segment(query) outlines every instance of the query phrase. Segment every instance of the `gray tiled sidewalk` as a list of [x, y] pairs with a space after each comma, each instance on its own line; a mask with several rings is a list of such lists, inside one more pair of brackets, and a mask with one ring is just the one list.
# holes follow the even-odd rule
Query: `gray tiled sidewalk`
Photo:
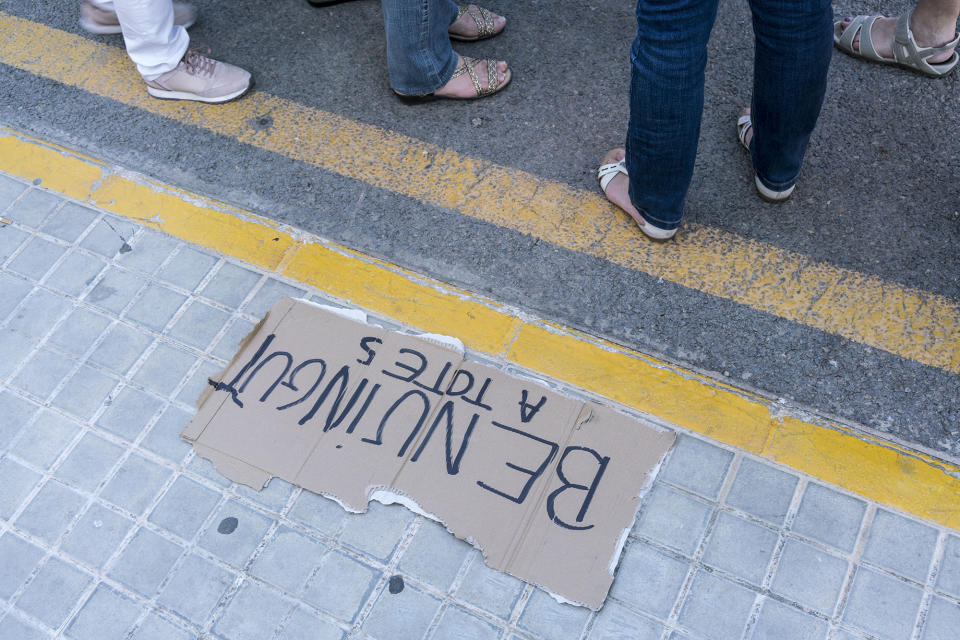
[[260, 494], [227, 482], [177, 438], [207, 377], [219, 370], [257, 319], [278, 296], [317, 294], [0, 174], [0, 216], [11, 221], [0, 232], [0, 640], [45, 638], [167, 640], [211, 638], [244, 640], [411, 639], [625, 639], [806, 640], [823, 639], [956, 640], [960, 635], [960, 536], [742, 454], [684, 434], [647, 497], [625, 551], [610, 596], [600, 613], [558, 603], [544, 592], [484, 566], [479, 553], [432, 523], [397, 506], [372, 505], [367, 515], [349, 515], [334, 503], [275, 480]]

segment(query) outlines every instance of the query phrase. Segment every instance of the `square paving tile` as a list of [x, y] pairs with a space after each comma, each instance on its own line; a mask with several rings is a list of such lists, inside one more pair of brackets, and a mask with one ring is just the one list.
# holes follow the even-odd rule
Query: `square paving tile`
[[183, 548], [167, 539], [145, 528], [140, 528], [109, 571], [109, 576], [146, 597], [151, 598], [183, 552]]
[[132, 520], [100, 505], [95, 503], [83, 514], [78, 522], [65, 537], [61, 545], [61, 549], [81, 562], [95, 569], [102, 569], [135, 524]]
[[38, 417], [29, 428], [23, 430], [13, 445], [12, 450], [14, 454], [25, 461], [43, 469], [49, 469], [59, 457], [66, 448], [77, 436], [81, 430], [74, 421], [48, 410], [42, 410]]
[[726, 498], [726, 504], [778, 526], [782, 525], [788, 512], [798, 481], [797, 477], [768, 465], [745, 457], [741, 462], [735, 478]]
[[960, 604], [940, 597], [934, 597], [931, 602], [930, 608], [921, 640], [956, 640], [960, 631]]
[[76, 361], [46, 348], [42, 348], [31, 356], [27, 363], [14, 378], [11, 384], [15, 387], [35, 396], [42, 401], [46, 400], [77, 365]]
[[181, 316], [176, 321], [169, 331], [171, 337], [202, 351], [206, 350], [215, 337], [230, 319], [230, 315], [226, 312], [198, 301], [192, 301]]
[[148, 284], [144, 291], [126, 314], [126, 318], [156, 332], [162, 331], [187, 299], [185, 295], [155, 284]]
[[913, 631], [923, 594], [922, 590], [897, 579], [861, 566], [857, 571], [843, 615], [843, 620], [860, 629], [893, 640], [909, 640]]
[[130, 442], [134, 441], [163, 406], [163, 401], [152, 395], [130, 386], [125, 386], [114, 396], [109, 406], [97, 420], [97, 425], [104, 429], [113, 433]]
[[101, 259], [77, 252], [70, 252], [48, 277], [45, 282], [46, 286], [64, 293], [70, 296], [80, 297], [95, 280], [107, 265]]
[[263, 640], [271, 637], [285, 616], [293, 609], [294, 603], [273, 591], [251, 582], [246, 582], [227, 605], [225, 613], [213, 628], [214, 632], [231, 640]]
[[93, 580], [90, 575], [73, 566], [56, 558], [50, 557], [27, 587], [16, 601], [16, 607], [39, 620], [50, 627], [56, 629], [63, 623], [81, 596]]
[[425, 634], [439, 609], [440, 601], [414, 588], [408, 586], [398, 593], [391, 593], [388, 589], [384, 589], [363, 625], [362, 630], [374, 640], [420, 640]]
[[85, 300], [91, 304], [114, 314], [119, 314], [127, 306], [146, 283], [143, 278], [131, 272], [118, 269], [109, 269], [89, 293], [85, 295]]
[[54, 397], [51, 404], [84, 422], [90, 421], [117, 385], [119, 380], [88, 365], [81, 365], [78, 370], [71, 375]]
[[660, 640], [663, 632], [663, 626], [656, 622], [641, 616], [615, 603], [607, 603], [602, 608], [593, 627], [587, 637], [588, 640]]
[[654, 616], [664, 619], [668, 617], [676, 601], [689, 570], [688, 564], [667, 555], [645, 544], [635, 541], [627, 546], [622, 556], [610, 594], [613, 597]]
[[938, 536], [938, 532], [930, 527], [881, 509], [877, 512], [872, 524], [863, 557], [867, 561], [921, 582], [926, 582]]
[[828, 622], [771, 599], [764, 599], [756, 625], [752, 633], [752, 639], [757, 640], [825, 640], [828, 629]]
[[284, 625], [282, 631], [276, 640], [340, 640], [345, 637], [345, 632], [327, 620], [320, 618], [301, 606], [291, 616]]
[[48, 544], [54, 544], [88, 500], [75, 491], [51, 479], [43, 487], [33, 498], [20, 514], [16, 521], [16, 525], [39, 538]]
[[0, 538], [0, 598], [7, 599], [16, 592], [32, 573], [35, 567], [44, 556], [44, 551], [18, 536], [12, 532], [6, 531]]
[[182, 246], [173, 256], [159, 271], [157, 275], [159, 279], [186, 290], [193, 291], [217, 262], [217, 258], [199, 250], [186, 246]]
[[345, 544], [381, 560], [387, 560], [393, 552], [407, 526], [415, 517], [413, 513], [399, 505], [386, 506], [373, 501], [365, 514], [348, 514], [346, 523], [339, 539]]
[[767, 568], [779, 538], [778, 534], [772, 530], [726, 512], [721, 512], [710, 535], [703, 559], [704, 563], [727, 572], [759, 586], [767, 572]]
[[771, 590], [793, 601], [816, 610], [826, 615], [832, 615], [848, 569], [847, 561], [823, 552], [805, 543], [789, 539], [785, 544], [782, 555], [771, 585]]
[[688, 495], [665, 485], [656, 484], [644, 499], [633, 533], [650, 539], [690, 557], [695, 553], [705, 532], [713, 508], [711, 504]]
[[951, 534], [947, 539], [944, 555], [938, 575], [936, 583], [937, 588], [959, 599], [960, 599], [960, 537]]
[[108, 327], [111, 321], [101, 314], [83, 308], [74, 308], [66, 319], [54, 332], [49, 339], [50, 343], [76, 356], [84, 354]]
[[326, 554], [321, 560], [318, 568], [308, 580], [302, 596], [303, 600], [323, 611], [345, 622], [352, 623], [374, 587], [380, 573], [375, 569], [341, 553], [332, 551]]
[[159, 604], [168, 608], [196, 624], [201, 626], [236, 579], [234, 574], [204, 558], [191, 553], [173, 571], [170, 578], [163, 586], [157, 600]]
[[38, 339], [42, 338], [48, 334], [61, 319], [66, 317], [72, 309], [72, 304], [62, 297], [43, 289], [37, 288], [30, 292], [9, 320], [8, 327], [24, 335]]
[[19, 274], [35, 282], [39, 282], [52, 267], [57, 260], [66, 253], [66, 247], [35, 236], [27, 244], [23, 251], [10, 261], [7, 267], [9, 271]]
[[87, 432], [71, 451], [63, 462], [55, 472], [55, 477], [65, 483], [88, 492], [93, 492], [105, 478], [124, 453], [123, 448], [91, 432]]
[[272, 524], [273, 520], [250, 508], [231, 500], [220, 506], [213, 518], [212, 523], [198, 540], [198, 545], [232, 566], [239, 568], [243, 568], [252, 554], [258, 547]]
[[484, 563], [481, 553], [472, 550], [470, 564], [456, 592], [456, 598], [480, 608], [502, 619], [509, 618], [524, 588], [524, 583], [512, 576], [490, 568]]
[[6, 210], [3, 217], [33, 228], [38, 229], [42, 226], [42, 222], [46, 219], [55, 208], [64, 201], [59, 195], [39, 189], [31, 189], [23, 195]]
[[223, 264], [217, 272], [206, 285], [200, 294], [203, 296], [233, 309], [238, 309], [249, 293], [262, 277], [260, 274], [237, 265], [228, 262]]
[[543, 590], [537, 588], [528, 600], [525, 608], [518, 621], [518, 626], [547, 640], [563, 640], [579, 638], [589, 618], [589, 609], [559, 603]]
[[74, 640], [125, 640], [127, 633], [141, 613], [141, 606], [102, 583], [96, 589], [93, 594], [67, 628], [66, 636]]
[[461, 608], [450, 606], [443, 612], [438, 625], [432, 637], [436, 640], [499, 640], [502, 629], [469, 613]]
[[320, 564], [328, 549], [325, 545], [288, 527], [281, 527], [274, 537], [269, 541], [263, 551], [251, 565], [250, 573], [267, 581], [290, 594], [298, 594], [309, 578]]
[[0, 494], [0, 517], [5, 518], [11, 517], [41, 480], [42, 476], [15, 461], [5, 457], [0, 457], [0, 485], [4, 489]]
[[176, 479], [148, 518], [150, 522], [162, 527], [186, 540], [193, 539], [220, 499], [220, 494], [203, 486], [192, 480], [182, 476]]
[[682, 487], [711, 499], [716, 499], [733, 457], [733, 453], [694, 437], [681, 434], [665, 465], [658, 475], [659, 479]]
[[121, 465], [103, 489], [100, 495], [103, 499], [137, 516], [142, 515], [151, 504], [168, 480], [172, 472], [168, 469], [139, 455], [130, 455]]
[[796, 532], [844, 551], [851, 552], [858, 537], [866, 507], [865, 502], [815, 483], [810, 483], [807, 487], [792, 529]]
[[93, 222], [99, 214], [91, 208], [68, 201], [64, 206], [50, 216], [42, 227], [42, 231], [47, 234], [53, 236], [70, 243], [75, 242], [80, 236]]
[[471, 549], [470, 545], [458, 539], [441, 525], [431, 521], [424, 520], [404, 554], [398, 567], [401, 572], [433, 586], [442, 592], [448, 590]]
[[727, 640], [741, 637], [757, 595], [753, 592], [732, 582], [706, 572], [699, 571], [693, 581], [681, 609], [678, 621], [682, 626], [710, 640]]
[[141, 356], [154, 339], [150, 336], [124, 323], [117, 323], [108, 330], [103, 340], [89, 357], [89, 361], [121, 375], [126, 374], [132, 366]]

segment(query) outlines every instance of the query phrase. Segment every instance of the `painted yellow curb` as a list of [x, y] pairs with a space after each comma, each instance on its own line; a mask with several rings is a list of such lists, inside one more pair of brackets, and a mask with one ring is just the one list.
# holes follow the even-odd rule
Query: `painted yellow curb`
[[[686, 225], [676, 241], [662, 246], [646, 240], [630, 219], [595, 191], [586, 191], [434, 145], [262, 92], [253, 92], [240, 101], [219, 105], [151, 99], [122, 50], [0, 12], [0, 62], [116, 101], [411, 198], [506, 228], [704, 293], [719, 297], [953, 373], [960, 373], [960, 304], [945, 297], [817, 261], [806, 256], [700, 225]], [[264, 114], [270, 114], [274, 124], [267, 130], [251, 125]]]
[[40, 178], [43, 185], [170, 234], [319, 289], [335, 297], [424, 330], [458, 335], [471, 348], [566, 382], [720, 442], [785, 465], [885, 505], [960, 530], [960, 467], [856, 432], [837, 424], [818, 423], [787, 415], [763, 399], [621, 347], [570, 330], [521, 317], [488, 301], [329, 243], [323, 243], [212, 200], [131, 175], [118, 173], [105, 165], [8, 130], [0, 129], [0, 170], [30, 181]]

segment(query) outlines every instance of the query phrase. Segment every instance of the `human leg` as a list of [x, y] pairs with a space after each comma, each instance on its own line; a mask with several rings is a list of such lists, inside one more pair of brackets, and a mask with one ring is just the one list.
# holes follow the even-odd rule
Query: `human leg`
[[759, 185], [776, 192], [786, 191], [794, 185], [800, 170], [810, 136], [817, 122], [826, 88], [827, 72], [832, 51], [833, 15], [830, 0], [751, 0], [755, 38], [754, 79], [751, 115], [753, 136], [749, 146]]
[[452, 76], [457, 65], [457, 54], [452, 50], [447, 30], [458, 14], [456, 4], [451, 0], [381, 0], [386, 34], [387, 64], [391, 87], [399, 93], [407, 95], [423, 95], [432, 93], [443, 86]]
[[[122, 30], [116, 12], [113, 0], [80, 0], [80, 25], [89, 32], [100, 35], [115, 34], [120, 34]], [[182, 2], [173, 2], [174, 14], [174, 24], [188, 28], [194, 24], [197, 18], [197, 10], [193, 5]]]
[[[675, 230], [680, 224], [685, 199], [692, 175], [697, 148], [704, 97], [704, 73], [707, 55], [706, 47], [717, 10], [717, 0], [639, 0], [637, 7], [637, 36], [631, 49], [631, 80], [630, 115], [626, 144], [626, 166], [629, 176], [629, 199], [645, 223], [662, 230]], [[621, 178], [610, 184], [614, 189]]]
[[247, 91], [252, 84], [251, 74], [236, 66], [214, 60], [195, 50], [188, 50], [189, 38], [184, 27], [174, 23], [174, 8], [172, 0], [114, 0], [114, 6], [122, 31], [127, 52], [147, 84], [148, 93], [157, 98], [194, 100], [211, 103], [224, 102], [238, 97]]
[[[926, 48], [942, 46], [957, 38], [957, 22], [960, 17], [960, 0], [919, 0], [909, 17], [909, 26], [918, 46]], [[893, 48], [898, 17], [880, 17], [872, 23], [871, 36], [872, 45], [879, 56], [889, 59], [894, 57]], [[952, 50], [938, 53], [929, 57], [927, 61], [932, 64], [944, 62], [951, 58]], [[851, 24], [854, 18], [848, 17], [836, 24], [837, 31], [841, 35]], [[854, 52], [860, 52], [860, 44], [861, 34], [857, 33], [853, 39], [851, 45]]]
[[[458, 8], [453, 0], [381, 0], [384, 18], [387, 44], [387, 63], [391, 89], [403, 96], [423, 96], [468, 98], [486, 95], [486, 89], [505, 86], [510, 77], [506, 62], [498, 62], [492, 76], [488, 62], [462, 60], [451, 47], [448, 29], [458, 18]], [[468, 64], [473, 75], [465, 71]], [[477, 82], [482, 90], [476, 91]], [[490, 84], [491, 77], [496, 81]]]
[[174, 24], [174, 12], [172, 0], [115, 0], [114, 6], [121, 25], [127, 53], [136, 65], [139, 72], [147, 80], [151, 80], [176, 68], [186, 52], [189, 45], [189, 37], [185, 28]]

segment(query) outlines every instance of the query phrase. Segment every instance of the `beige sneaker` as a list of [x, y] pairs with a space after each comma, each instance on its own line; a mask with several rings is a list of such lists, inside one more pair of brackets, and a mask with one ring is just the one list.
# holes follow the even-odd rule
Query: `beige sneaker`
[[195, 49], [189, 49], [177, 67], [153, 80], [146, 81], [148, 93], [154, 97], [166, 99], [192, 100], [210, 103], [221, 103], [240, 97], [253, 85], [250, 73], [236, 66], [209, 58], [206, 53]]
[[[109, 34], [121, 34], [121, 28], [115, 11], [101, 9], [88, 0], [82, 0], [80, 7], [80, 18], [79, 22], [82, 28], [91, 33], [104, 35]], [[188, 28], [196, 22], [198, 12], [194, 6], [186, 3], [174, 2], [174, 24]]]

